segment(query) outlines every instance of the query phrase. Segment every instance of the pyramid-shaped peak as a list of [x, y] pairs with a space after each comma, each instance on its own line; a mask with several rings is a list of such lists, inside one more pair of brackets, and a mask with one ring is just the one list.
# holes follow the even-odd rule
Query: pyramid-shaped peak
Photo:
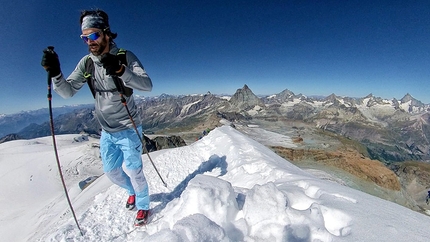
[[239, 89], [237, 89], [236, 93], [233, 95], [229, 101], [233, 106], [239, 107], [245, 109], [251, 108], [257, 105], [262, 106], [264, 106], [263, 102], [255, 95], [249, 87], [245, 84], [243, 88]]
[[412, 100], [416, 100], [408, 93], [401, 99], [401, 103], [405, 103]]
[[279, 100], [285, 101], [287, 100], [292, 101], [294, 100], [295, 94], [291, 91], [287, 89], [286, 89], [284, 90], [280, 93], [279, 92], [276, 96], [281, 99]]
[[332, 101], [337, 100], [337, 96], [333, 93], [331, 94], [324, 99], [327, 101]]
[[242, 89], [237, 89], [236, 93], [232, 96], [255, 96], [255, 95], [249, 87], [245, 84]]
[[280, 94], [286, 94], [291, 95], [295, 95], [293, 92], [288, 89], [283, 90]]
[[237, 93], [246, 93], [248, 95], [254, 95], [254, 94], [250, 88], [245, 84], [243, 87], [244, 88], [237, 89], [235, 96]]
[[411, 102], [411, 106], [420, 107], [424, 107], [425, 105], [420, 101], [416, 99], [411, 95], [408, 93], [399, 101], [402, 103], [406, 103], [410, 101]]

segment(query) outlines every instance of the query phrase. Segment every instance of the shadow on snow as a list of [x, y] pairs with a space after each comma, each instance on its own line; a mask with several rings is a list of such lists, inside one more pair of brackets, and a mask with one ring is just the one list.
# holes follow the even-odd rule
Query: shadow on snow
[[218, 167], [221, 171], [219, 176], [224, 176], [227, 172], [227, 164], [225, 156], [221, 157], [217, 155], [212, 155], [209, 160], [202, 163], [194, 172], [190, 174], [169, 193], [162, 193], [154, 194], [150, 195], [150, 201], [157, 202], [162, 202], [156, 206], [152, 209], [154, 213], [158, 213], [166, 207], [169, 202], [176, 198], [179, 198], [187, 186], [190, 180], [194, 178], [196, 175], [206, 173], [204, 172], [209, 172]]

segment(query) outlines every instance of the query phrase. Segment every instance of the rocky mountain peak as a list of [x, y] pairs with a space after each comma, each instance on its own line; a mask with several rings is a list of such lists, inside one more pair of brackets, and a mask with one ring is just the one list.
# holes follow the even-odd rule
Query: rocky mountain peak
[[328, 96], [324, 99], [325, 105], [327, 105], [337, 107], [341, 105], [340, 99], [343, 99], [341, 98], [340, 98], [333, 93], [332, 94]]
[[281, 100], [284, 101], [289, 100], [287, 101], [292, 101], [294, 99], [295, 95], [293, 92], [287, 89], [284, 90], [280, 93], [278, 95]]
[[255, 95], [249, 87], [245, 84], [243, 88], [239, 89], [237, 89], [236, 93], [233, 95], [229, 101], [231, 105], [235, 107], [240, 109], [247, 110], [254, 108], [256, 106], [264, 107], [265, 106], [261, 99]]
[[368, 99], [367, 105], [365, 106], [370, 107], [377, 105], [382, 105], [384, 104], [384, 100], [380, 97], [376, 97], [371, 94], [369, 95], [364, 99]]
[[415, 100], [408, 92], [400, 101], [402, 102], [400, 103], [405, 103], [411, 101], [411, 100]]
[[402, 104], [410, 102], [409, 108], [408, 111], [411, 112], [415, 109], [423, 109], [425, 108], [425, 104], [418, 100], [413, 97], [408, 92], [400, 101], [401, 105]]
[[332, 94], [326, 97], [325, 100], [326, 101], [332, 101], [333, 102], [337, 100], [337, 96], [333, 93]]
[[372, 93], [368, 94], [365, 98], [364, 96], [364, 99], [370, 98], [373, 98], [374, 97]]

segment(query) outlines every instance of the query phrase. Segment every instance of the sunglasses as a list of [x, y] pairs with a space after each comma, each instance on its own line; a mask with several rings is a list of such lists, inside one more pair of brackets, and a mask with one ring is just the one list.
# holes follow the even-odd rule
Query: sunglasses
[[98, 39], [101, 35], [101, 31], [97, 31], [87, 35], [80, 35], [80, 37], [84, 42], [88, 42], [90, 40], [94, 41]]

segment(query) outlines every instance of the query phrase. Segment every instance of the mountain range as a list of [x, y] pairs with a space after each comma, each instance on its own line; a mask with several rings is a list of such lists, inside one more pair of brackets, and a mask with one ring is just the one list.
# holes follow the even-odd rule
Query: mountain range
[[[145, 135], [174, 137], [163, 142], [170, 143], [176, 139], [177, 144], [163, 146], [173, 147], [191, 143], [200, 138], [203, 132], [217, 127], [222, 119], [228, 120], [241, 131], [269, 147], [297, 165], [307, 166], [310, 160], [314, 162], [312, 166], [335, 167], [366, 181], [376, 184], [378, 188], [366, 186], [357, 187], [369, 193], [382, 189], [390, 190], [375, 195], [394, 201], [418, 211], [424, 211], [424, 199], [429, 188], [430, 174], [430, 105], [415, 99], [409, 93], [399, 100], [394, 98], [390, 100], [376, 97], [371, 94], [361, 98], [343, 97], [332, 94], [325, 97], [309, 96], [294, 93], [287, 89], [277, 94], [264, 96], [256, 96], [248, 86], [244, 85], [232, 95], [215, 95], [210, 93], [178, 96], [165, 94], [155, 97], [146, 97], [134, 96], [142, 118]], [[0, 116], [0, 134], [4, 135], [0, 143], [16, 139], [27, 139], [51, 135], [47, 109]], [[54, 128], [56, 134], [68, 134], [85, 133], [95, 136], [100, 135], [100, 127], [95, 118], [93, 104], [55, 109]], [[258, 127], [277, 134], [287, 135], [297, 142], [298, 147], [294, 149], [270, 145], [270, 140], [261, 139], [253, 127]], [[383, 164], [385, 171], [378, 164]], [[157, 143], [153, 147], [161, 145]]]
[[[365, 146], [370, 158], [379, 160], [388, 164], [393, 162], [413, 160], [430, 162], [430, 105], [423, 103], [407, 94], [400, 100], [395, 99], [389, 100], [371, 95], [361, 98], [341, 97], [334, 94], [324, 97], [309, 97], [302, 94], [297, 95], [287, 89], [277, 94], [259, 97], [252, 92], [246, 84], [232, 96], [214, 95], [210, 93], [199, 95], [185, 95], [181, 96], [163, 95], [156, 97], [135, 97], [140, 111], [145, 133], [174, 134], [183, 134], [185, 140], [192, 140], [203, 130], [216, 127], [222, 117], [233, 122], [249, 124], [258, 123], [268, 127], [280, 127], [288, 128], [289, 124], [295, 122], [314, 130], [331, 132], [356, 141]], [[20, 138], [28, 139], [50, 135], [50, 129], [47, 109], [0, 116], [0, 136], [2, 141]], [[56, 134], [65, 134], [85, 132], [91, 134], [100, 134], [100, 127], [94, 116], [93, 105], [85, 105], [56, 108], [54, 112], [54, 126]]]

